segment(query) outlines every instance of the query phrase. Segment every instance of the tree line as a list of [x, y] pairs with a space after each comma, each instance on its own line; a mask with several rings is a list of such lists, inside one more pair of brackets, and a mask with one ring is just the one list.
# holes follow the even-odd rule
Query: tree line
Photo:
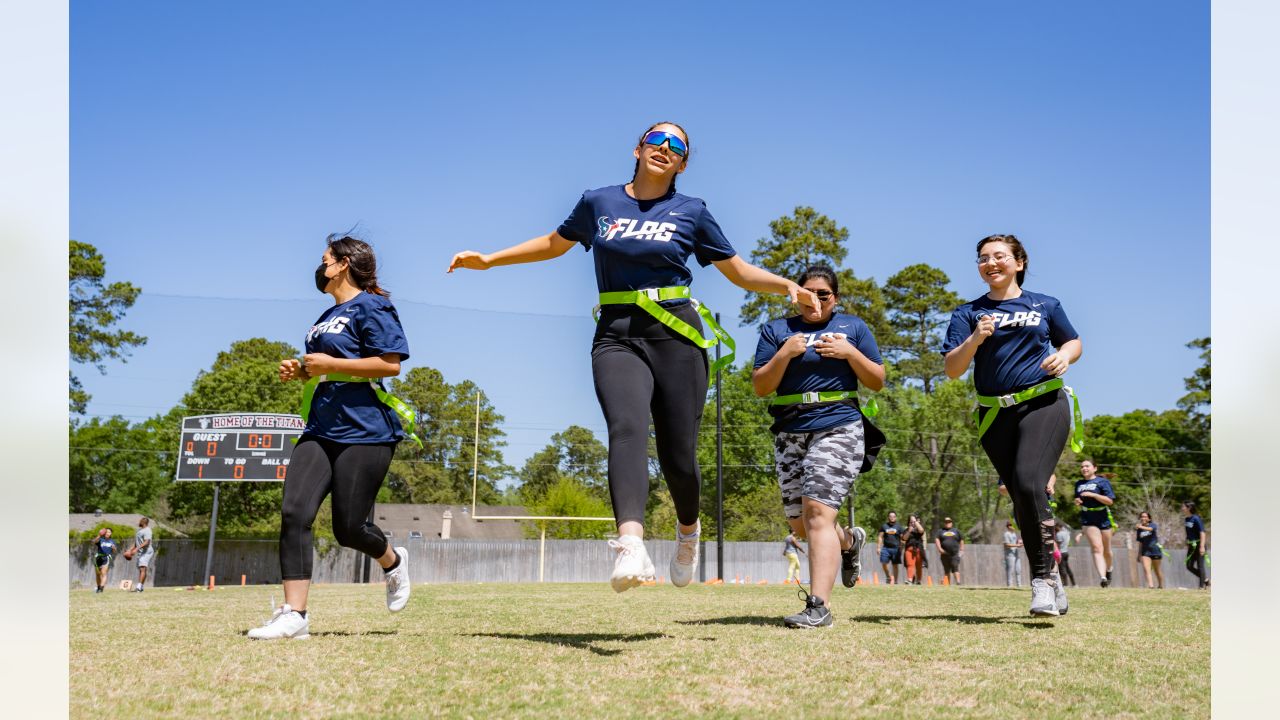
[[[942, 270], [923, 264], [908, 265], [880, 284], [846, 265], [848, 230], [810, 207], [797, 207], [792, 214], [776, 219], [750, 256], [753, 263], [791, 279], [813, 264], [827, 264], [838, 272], [842, 311], [861, 317], [873, 331], [887, 366], [886, 388], [876, 396], [882, 412], [876, 421], [890, 439], [875, 468], [858, 479], [855, 490], [857, 523], [877, 527], [889, 510], [916, 512], [935, 527], [948, 515], [975, 541], [995, 541], [1012, 509], [997, 489], [995, 473], [977, 441], [971, 418], [975, 390], [969, 377], [947, 380], [939, 350], [951, 311], [963, 302]], [[588, 429], [570, 424], [517, 469], [505, 463], [503, 417], [474, 380], [448, 381], [439, 370], [419, 366], [390, 381], [389, 390], [418, 409], [423, 447], [401, 443], [378, 501], [402, 503], [469, 503], [475, 462], [478, 502], [523, 505], [535, 515], [609, 516], [606, 446]], [[296, 413], [301, 386], [276, 381], [278, 360], [299, 354], [290, 343], [253, 338], [235, 342], [194, 378], [191, 388], [171, 411], [132, 424], [121, 417], [83, 418], [87, 395], [70, 375], [70, 511], [146, 512], [197, 532], [211, 510], [212, 488], [205, 484], [172, 482], [182, 416], [218, 412]], [[1175, 409], [1095, 416], [1085, 421], [1086, 452], [1113, 481], [1120, 499], [1115, 510], [1122, 529], [1141, 508], [1169, 522], [1181, 500], [1194, 500], [1208, 517], [1210, 477], [1210, 339], [1201, 337], [1187, 344], [1201, 351], [1202, 365], [1184, 382], [1187, 392]], [[724, 531], [729, 540], [773, 540], [787, 533], [773, 467], [773, 443], [766, 401], [754, 395], [749, 357], [722, 374]], [[126, 282], [102, 286], [106, 263], [90, 244], [71, 242], [71, 345], [73, 362], [97, 364], [105, 357], [124, 357], [147, 339], [113, 328], [142, 291]], [[230, 535], [273, 537], [277, 531], [282, 486], [274, 483], [223, 483], [218, 527]], [[706, 538], [715, 534], [716, 410], [713, 384], [706, 401], [698, 456], [704, 480], [702, 524]], [[659, 536], [676, 521], [650, 441], [649, 527]], [[1057, 515], [1073, 526], [1079, 517], [1070, 496], [1080, 460], [1067, 448], [1058, 464]], [[757, 324], [792, 313], [784, 298], [748, 293], [739, 312], [744, 324]], [[551, 522], [546, 529], [549, 537], [604, 537], [613, 531], [611, 522]]]

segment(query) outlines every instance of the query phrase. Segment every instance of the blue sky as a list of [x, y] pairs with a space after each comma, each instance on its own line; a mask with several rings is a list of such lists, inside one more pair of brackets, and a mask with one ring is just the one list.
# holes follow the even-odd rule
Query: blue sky
[[[589, 255], [576, 251], [554, 262], [447, 276], [442, 272], [454, 250], [494, 250], [555, 228], [585, 189], [629, 180], [635, 136], [653, 121], [671, 119], [688, 128], [694, 153], [680, 190], [704, 198], [739, 251], [748, 255], [773, 219], [808, 204], [850, 229], [849, 266], [880, 281], [906, 265], [922, 261], [944, 269], [966, 299], [984, 291], [972, 262], [975, 240], [993, 232], [1016, 232], [1032, 254], [1027, 288], [1058, 296], [1084, 339], [1085, 355], [1069, 374], [1087, 415], [1173, 407], [1198, 360], [1185, 342], [1209, 334], [1209, 3], [814, 3], [802, 12], [765, 3], [669, 6], [490, 3], [436, 9], [407, 3], [75, 3], [71, 15], [71, 235], [106, 254], [109, 280], [128, 279], [145, 291], [122, 325], [151, 338], [127, 363], [76, 370], [93, 398], [89, 413], [140, 418], [168, 410], [232, 340], [256, 336], [299, 344], [325, 303], [310, 279], [327, 233], [356, 225], [376, 249], [414, 351], [408, 366], [431, 365], [452, 381], [474, 379], [507, 418], [507, 461], [517, 465], [572, 422], [604, 431], [590, 380], [589, 348], [595, 287]], [[744, 295], [711, 268], [695, 270], [694, 295], [732, 319]], [[729, 324], [746, 356], [756, 329]]]

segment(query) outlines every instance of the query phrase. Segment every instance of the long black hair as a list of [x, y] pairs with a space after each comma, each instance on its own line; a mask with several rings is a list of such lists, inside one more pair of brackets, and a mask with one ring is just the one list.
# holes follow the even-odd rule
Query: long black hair
[[326, 242], [336, 262], [344, 259], [348, 261], [350, 275], [355, 285], [364, 291], [387, 297], [391, 294], [379, 286], [377, 278], [377, 262], [372, 247], [364, 241], [353, 237], [346, 233], [335, 233], [327, 236]]

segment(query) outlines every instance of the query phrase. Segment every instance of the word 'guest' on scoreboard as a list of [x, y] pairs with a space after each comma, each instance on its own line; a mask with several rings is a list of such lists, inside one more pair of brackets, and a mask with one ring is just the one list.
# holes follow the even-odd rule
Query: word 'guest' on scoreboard
[[281, 481], [285, 479], [294, 442], [301, 436], [305, 424], [299, 415], [258, 413], [228, 413], [185, 417], [183, 421], [176, 481]]

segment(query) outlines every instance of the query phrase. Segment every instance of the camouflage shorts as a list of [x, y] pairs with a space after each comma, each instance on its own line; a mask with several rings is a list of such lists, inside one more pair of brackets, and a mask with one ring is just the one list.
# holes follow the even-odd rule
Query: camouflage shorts
[[801, 517], [801, 497], [807, 497], [833, 508], [839, 508], [850, 491], [862, 465], [865, 449], [863, 425], [860, 419], [852, 423], [821, 431], [806, 433], [777, 433], [775, 437], [775, 462], [786, 516], [793, 519]]

